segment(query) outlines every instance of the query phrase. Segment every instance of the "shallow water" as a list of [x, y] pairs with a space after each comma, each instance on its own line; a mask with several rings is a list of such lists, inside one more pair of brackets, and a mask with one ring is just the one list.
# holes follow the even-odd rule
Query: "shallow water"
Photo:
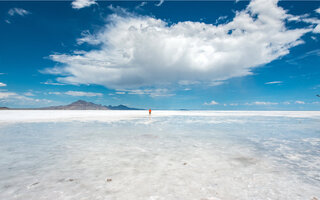
[[197, 199], [201, 200], [268, 199], [307, 199], [320, 198], [320, 112], [255, 112], [171, 111], [154, 111], [150, 118], [145, 111], [2, 111], [0, 117], [0, 199], [59, 199], [96, 200], [133, 199], [144, 200]]

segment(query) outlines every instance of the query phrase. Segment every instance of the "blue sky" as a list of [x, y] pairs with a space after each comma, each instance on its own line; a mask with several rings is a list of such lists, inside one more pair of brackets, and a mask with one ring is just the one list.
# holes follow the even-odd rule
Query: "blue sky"
[[124, 104], [132, 107], [162, 109], [251, 110], [320, 110], [320, 98], [316, 96], [320, 91], [320, 1], [278, 1], [272, 0], [236, 1], [207, 1], [201, 2], [165, 1], [161, 3], [153, 1], [112, 2], [88, 0], [72, 1], [0, 2], [0, 106], [17, 107], [36, 107], [65, 104], [81, 99], [105, 105], [113, 105]]

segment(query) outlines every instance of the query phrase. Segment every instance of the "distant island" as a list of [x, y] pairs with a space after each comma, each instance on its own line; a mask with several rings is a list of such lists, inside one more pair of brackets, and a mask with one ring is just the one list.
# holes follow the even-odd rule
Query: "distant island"
[[54, 106], [37, 108], [16, 108], [0, 107], [0, 110], [143, 110], [145, 109], [131, 108], [124, 105], [112, 106], [113, 105], [106, 106], [98, 104], [92, 103], [93, 102], [88, 102], [81, 100], [79, 100], [77, 101], [67, 105]]

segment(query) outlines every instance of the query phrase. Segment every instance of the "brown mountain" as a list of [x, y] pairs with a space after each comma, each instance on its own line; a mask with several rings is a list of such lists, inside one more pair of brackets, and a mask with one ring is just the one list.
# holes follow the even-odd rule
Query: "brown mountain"
[[55, 106], [40, 108], [37, 109], [44, 110], [140, 110], [142, 109], [132, 108], [122, 105], [114, 106], [108, 105], [110, 106], [107, 106], [102, 105], [91, 103], [93, 102], [87, 102], [82, 100], [78, 100], [78, 101], [72, 103], [68, 105]]
[[54, 106], [39, 108], [37, 109], [46, 110], [109, 110], [108, 108], [102, 105], [95, 104], [91, 102], [87, 102], [82, 100], [78, 100], [78, 101], [72, 103], [68, 105]]
[[112, 105], [106, 106], [102, 105], [93, 103], [92, 102], [88, 102], [81, 100], [79, 100], [77, 101], [67, 105], [54, 106], [38, 108], [14, 108], [0, 107], [0, 110], [141, 110], [143, 109], [132, 108], [122, 105], [114, 106], [110, 106]]

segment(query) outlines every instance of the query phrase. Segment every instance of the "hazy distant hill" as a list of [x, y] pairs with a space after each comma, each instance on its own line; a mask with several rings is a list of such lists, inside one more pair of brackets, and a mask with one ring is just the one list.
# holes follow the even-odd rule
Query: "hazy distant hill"
[[134, 108], [130, 108], [128, 107], [123, 105], [113, 106], [110, 105], [105, 107], [109, 108], [107, 109], [114, 110], [143, 110], [141, 109]]
[[[21, 110], [140, 110], [142, 109], [132, 108], [122, 105], [114, 106], [108, 105], [110, 106], [107, 106], [101, 105], [90, 102], [88, 102], [81, 100], [79, 100], [77, 101], [67, 105], [54, 106], [38, 108], [26, 109], [18, 109]], [[17, 109], [13, 108], [0, 107], [0, 110], [11, 109], [15, 110]]]
[[55, 106], [39, 108], [39, 109], [44, 110], [108, 110], [108, 108], [104, 106], [92, 103], [93, 102], [87, 102], [82, 100], [78, 100], [78, 101], [72, 103], [68, 105]]
[[39, 109], [44, 110], [139, 110], [141, 109], [134, 108], [130, 108], [126, 106], [122, 105], [114, 106], [110, 106], [112, 105], [107, 106], [95, 104], [91, 102], [87, 102], [82, 100], [78, 100], [78, 101], [72, 103], [68, 105], [60, 106], [54, 106], [42, 108]]

